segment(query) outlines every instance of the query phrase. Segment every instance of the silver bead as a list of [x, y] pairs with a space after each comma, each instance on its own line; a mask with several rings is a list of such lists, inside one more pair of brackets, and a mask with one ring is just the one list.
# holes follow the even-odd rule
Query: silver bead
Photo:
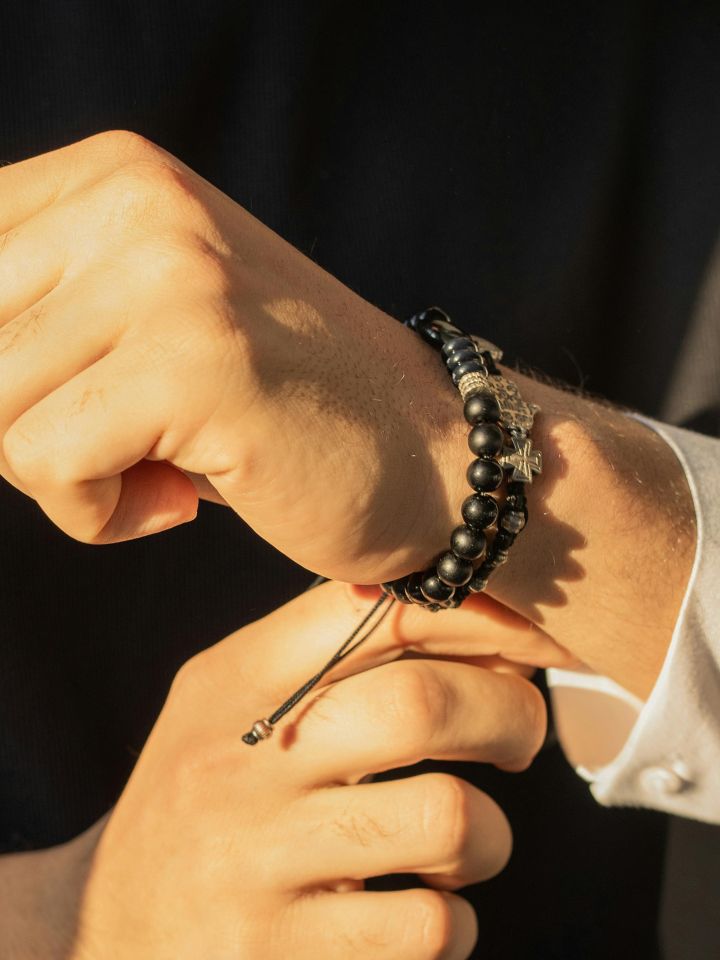
[[265, 719], [260, 719], [253, 724], [252, 733], [256, 736], [258, 740], [264, 740], [270, 738], [273, 733], [273, 726]]

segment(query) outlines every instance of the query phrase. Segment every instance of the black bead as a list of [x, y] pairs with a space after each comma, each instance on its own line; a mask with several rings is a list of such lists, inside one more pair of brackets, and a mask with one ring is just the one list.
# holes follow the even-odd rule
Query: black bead
[[453, 353], [446, 359], [446, 367], [451, 371], [461, 364], [467, 361], [480, 359], [477, 350], [467, 348]]
[[496, 567], [506, 563], [509, 558], [509, 554], [507, 550], [496, 550], [495, 555], [494, 553], [493, 561]]
[[452, 379], [454, 384], [457, 385], [462, 377], [469, 373], [476, 372], [481, 372], [484, 370], [484, 366], [480, 360], [467, 360], [452, 370]]
[[426, 599], [434, 603], [441, 603], [449, 599], [453, 596], [454, 590], [453, 586], [448, 584], [441, 580], [435, 571], [428, 571], [423, 577], [421, 585], [422, 592]]
[[405, 589], [406, 595], [410, 601], [417, 604], [424, 605], [428, 602], [421, 589], [421, 582], [422, 578], [420, 574], [414, 572], [408, 579]]
[[500, 408], [496, 399], [492, 394], [485, 392], [480, 392], [468, 398], [464, 405], [464, 414], [465, 418], [470, 424], [474, 424], [482, 422], [489, 422], [496, 423], [500, 417]]
[[493, 558], [489, 557], [477, 568], [474, 576], [487, 581], [492, 573], [495, 569], [496, 565]]
[[503, 470], [495, 460], [477, 459], [472, 462], [469, 466], [466, 474], [468, 482], [472, 488], [478, 491], [485, 492], [496, 490], [501, 485], [503, 478]]
[[493, 552], [495, 553], [500, 550], [508, 550], [513, 544], [515, 540], [515, 535], [507, 530], [503, 529], [499, 529], [493, 541]]
[[502, 432], [499, 427], [491, 423], [481, 423], [474, 426], [470, 431], [468, 438], [468, 444], [472, 453], [479, 457], [484, 456], [494, 457], [503, 449], [504, 437]]
[[495, 523], [498, 515], [498, 504], [492, 497], [481, 494], [475, 494], [466, 498], [462, 505], [461, 511], [464, 521], [470, 526], [476, 529], [484, 529]]
[[463, 559], [457, 556], [453, 552], [449, 551], [440, 557], [437, 563], [437, 574], [441, 581], [453, 587], [462, 586], [466, 584], [471, 578], [473, 571], [472, 563], [468, 560]]
[[486, 546], [486, 539], [483, 533], [467, 525], [463, 525], [455, 528], [451, 535], [451, 547], [454, 554], [464, 559], [473, 560], [481, 556]]
[[477, 349], [474, 342], [468, 337], [463, 336], [461, 337], [455, 337], [445, 342], [442, 348], [442, 354], [446, 357], [461, 350], [471, 349], [477, 353]]
[[487, 577], [481, 576], [480, 573], [480, 569], [477, 570], [465, 588], [467, 589], [472, 593], [477, 593], [481, 592], [486, 588], [488, 581]]
[[407, 604], [411, 603], [411, 602], [406, 595], [405, 590], [407, 578], [400, 578], [389, 583], [390, 589], [390, 595], [400, 602]]
[[506, 509], [503, 513], [500, 523], [501, 528], [515, 535], [522, 531], [526, 523], [526, 518], [524, 513], [513, 509], [508, 510]]

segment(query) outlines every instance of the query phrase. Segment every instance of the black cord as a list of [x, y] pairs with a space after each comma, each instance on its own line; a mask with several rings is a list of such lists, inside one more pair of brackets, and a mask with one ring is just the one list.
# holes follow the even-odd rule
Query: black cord
[[[266, 720], [257, 722], [271, 731], [273, 726], [306, 696], [332, 668], [356, 650], [365, 642], [380, 625], [389, 612], [396, 600], [392, 597], [384, 593], [376, 602], [338, 649], [319, 671], [299, 688]], [[255, 732], [255, 727], [242, 736], [242, 741], [249, 745], [253, 745], [270, 735], [269, 731], [264, 737]], [[387, 606], [378, 619], [359, 639], [354, 640], [376, 613], [387, 601]], [[318, 577], [309, 585], [308, 590], [326, 582], [327, 578]]]

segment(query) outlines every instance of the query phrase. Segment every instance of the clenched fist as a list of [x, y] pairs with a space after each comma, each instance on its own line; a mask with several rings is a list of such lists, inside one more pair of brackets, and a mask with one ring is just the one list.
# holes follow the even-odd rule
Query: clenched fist
[[413, 334], [344, 287], [169, 153], [133, 133], [113, 130], [0, 170], [0, 423], [3, 476], [32, 497], [62, 530], [85, 542], [104, 543], [150, 534], [195, 517], [198, 495], [227, 502], [263, 537], [304, 566], [335, 578], [375, 582], [426, 562], [454, 524], [458, 497], [449, 495], [440, 464], [449, 433], [463, 431], [457, 400], [437, 359]]

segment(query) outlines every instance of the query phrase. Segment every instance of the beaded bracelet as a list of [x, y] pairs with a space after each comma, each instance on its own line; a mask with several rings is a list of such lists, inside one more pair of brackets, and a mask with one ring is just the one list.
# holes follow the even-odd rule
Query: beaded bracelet
[[[523, 400], [516, 385], [502, 376], [496, 362], [502, 358], [502, 353], [493, 343], [460, 331], [439, 307], [431, 307], [404, 322], [441, 354], [453, 383], [463, 398], [465, 418], [471, 426], [467, 444], [476, 458], [468, 467], [466, 476], [474, 492], [461, 504], [463, 523], [452, 531], [449, 550], [440, 555], [433, 567], [380, 585], [383, 591], [401, 602], [418, 604], [432, 611], [458, 607], [470, 594], [483, 591], [494, 569], [507, 561], [510, 547], [527, 523], [528, 513], [524, 485], [543, 469], [541, 451], [533, 449], [530, 434], [538, 407]], [[504, 479], [504, 470], [513, 470], [502, 509], [490, 494], [498, 490]], [[494, 526], [496, 531], [489, 547], [484, 530]], [[506, 446], [506, 433], [512, 445]], [[472, 563], [481, 560], [477, 569]]]
[[[464, 523], [451, 532], [451, 550], [441, 555], [434, 568], [381, 584], [383, 594], [325, 664], [268, 717], [257, 720], [241, 739], [250, 747], [271, 737], [276, 724], [312, 691], [333, 667], [359, 648], [377, 628], [396, 602], [416, 603], [431, 611], [459, 606], [469, 594], [483, 591], [493, 570], [507, 560], [510, 547], [527, 522], [528, 514], [524, 487], [542, 468], [541, 452], [532, 448], [530, 433], [538, 407], [523, 401], [515, 384], [503, 377], [496, 364], [503, 353], [490, 342], [464, 333], [452, 324], [445, 312], [435, 306], [410, 318], [406, 324], [443, 355], [448, 371], [464, 402], [464, 416], [471, 426], [468, 443], [476, 458], [467, 469], [468, 481], [475, 492], [464, 500], [461, 511]], [[513, 470], [502, 509], [490, 494], [500, 488], [505, 470]], [[484, 530], [496, 526], [494, 538], [487, 548]], [[503, 430], [508, 434], [513, 446], [506, 446]], [[475, 569], [472, 561], [480, 559], [482, 563]], [[326, 580], [318, 576], [311, 586]]]

